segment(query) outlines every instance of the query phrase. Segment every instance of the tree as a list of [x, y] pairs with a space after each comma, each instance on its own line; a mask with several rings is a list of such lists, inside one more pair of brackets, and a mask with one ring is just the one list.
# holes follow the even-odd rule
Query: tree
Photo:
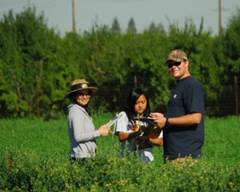
[[232, 73], [237, 74], [239, 74], [240, 72], [240, 30], [240, 8], [238, 8], [236, 14], [235, 14], [230, 18], [229, 23], [226, 29], [224, 36], [225, 53], [226, 55], [229, 59], [228, 61], [229, 65], [229, 69]]
[[[45, 70], [54, 55], [56, 48], [54, 42], [55, 35], [53, 31], [46, 26], [43, 15], [37, 16], [35, 12], [35, 8], [27, 8], [22, 13], [14, 15], [11, 10], [3, 19], [0, 23], [0, 27], [1, 33], [0, 37], [1, 51], [1, 69], [4, 76], [0, 84], [2, 87], [2, 91], [0, 94], [0, 102], [2, 103], [1, 114], [8, 115], [22, 116], [28, 114], [40, 114], [44, 98], [46, 98], [43, 88]], [[5, 84], [8, 84], [8, 89], [5, 88]]]
[[127, 29], [127, 33], [134, 34], [138, 33], [137, 32], [136, 25], [135, 27], [135, 22], [133, 18], [130, 18]]
[[[237, 8], [235, 14], [230, 18], [229, 23], [226, 29], [225, 33], [223, 33], [223, 41], [225, 57], [227, 58], [227, 62], [225, 64], [225, 74], [227, 74], [228, 84], [231, 85], [235, 85], [233, 86], [227, 86], [231, 88], [231, 92], [234, 92], [234, 98], [231, 98], [231, 100], [235, 100], [233, 104], [235, 108], [234, 114], [238, 115], [240, 110], [240, 101], [239, 103], [240, 97], [239, 89], [240, 75], [240, 24], [240, 8]], [[226, 88], [226, 92], [228, 91]]]
[[160, 22], [157, 26], [154, 22], [152, 22], [149, 27], [148, 31], [153, 33], [158, 32], [165, 33], [164, 27]]
[[120, 25], [117, 19], [118, 18], [114, 18], [111, 29], [112, 33], [121, 33], [121, 30]]

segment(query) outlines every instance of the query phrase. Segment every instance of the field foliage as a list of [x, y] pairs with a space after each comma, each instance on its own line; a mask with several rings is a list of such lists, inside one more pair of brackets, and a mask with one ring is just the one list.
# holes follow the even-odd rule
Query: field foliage
[[[68, 159], [69, 143], [67, 132], [66, 119], [62, 118], [57, 120], [45, 121], [38, 119], [4, 119], [0, 120], [0, 185], [0, 191], [240, 191], [240, 165], [239, 161], [240, 157], [239, 149], [240, 141], [239, 139], [240, 117], [228, 117], [226, 118], [206, 118], [205, 141], [202, 158], [199, 162], [194, 162], [190, 159], [182, 163], [176, 163], [164, 164], [162, 158], [162, 148], [154, 147], [155, 161], [149, 165], [139, 161], [135, 156], [124, 157], [119, 157], [118, 150], [118, 139], [113, 135], [98, 139], [98, 154], [96, 158], [88, 161], [84, 164], [70, 163]], [[96, 126], [107, 121], [111, 117], [110, 113], [105, 115], [95, 116], [94, 121]]]

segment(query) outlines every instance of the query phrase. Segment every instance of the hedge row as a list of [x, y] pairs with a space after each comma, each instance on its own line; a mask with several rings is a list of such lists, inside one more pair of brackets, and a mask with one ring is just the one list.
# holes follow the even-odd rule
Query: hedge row
[[6, 153], [0, 163], [0, 190], [7, 191], [143, 191], [187, 191], [207, 191], [211, 192], [216, 191], [240, 191], [240, 164], [235, 164], [232, 168], [220, 163], [210, 163], [203, 160], [196, 162], [189, 159], [184, 162], [161, 164], [156, 162], [149, 164], [145, 164], [141, 162], [133, 156], [128, 158], [98, 156], [96, 159], [87, 161], [83, 164], [71, 163], [67, 161], [59, 162], [53, 158], [45, 158], [32, 154], [16, 154]]
[[189, 55], [191, 71], [202, 83], [206, 92], [206, 109], [209, 115], [217, 114], [220, 108], [219, 101], [224, 96], [225, 84], [233, 81], [233, 76], [239, 76], [240, 66], [240, 37], [239, 32], [240, 10], [229, 20], [229, 24], [220, 35], [212, 35], [210, 31], [203, 31], [204, 20], [198, 27], [190, 20], [186, 20], [186, 24], [182, 27], [172, 23], [166, 30], [162, 25], [152, 26], [138, 34], [134, 29], [124, 33], [114, 30], [108, 26], [93, 26], [92, 30], [82, 33], [67, 33], [62, 37], [55, 30], [48, 27], [43, 14], [38, 16], [34, 8], [28, 8], [21, 13], [15, 14], [11, 11], [0, 20], [0, 116], [25, 116], [34, 115], [52, 117], [61, 111], [68, 102], [65, 98], [72, 80], [76, 78], [86, 78], [93, 84], [99, 87], [99, 91], [93, 102], [94, 109], [100, 111], [117, 111], [124, 106], [128, 92], [135, 86], [139, 86], [149, 94], [152, 107], [164, 111], [173, 80], [167, 74], [168, 70], [164, 60], [171, 49], [181, 48]]

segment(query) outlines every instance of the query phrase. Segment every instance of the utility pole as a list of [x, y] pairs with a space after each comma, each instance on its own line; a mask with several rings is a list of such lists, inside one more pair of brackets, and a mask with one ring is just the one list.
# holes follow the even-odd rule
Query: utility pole
[[76, 31], [76, 18], [75, 20], [76, 12], [76, 0], [72, 0], [72, 32], [75, 33]]
[[221, 0], [218, 0], [218, 30], [219, 36], [221, 34], [222, 30], [222, 4]]

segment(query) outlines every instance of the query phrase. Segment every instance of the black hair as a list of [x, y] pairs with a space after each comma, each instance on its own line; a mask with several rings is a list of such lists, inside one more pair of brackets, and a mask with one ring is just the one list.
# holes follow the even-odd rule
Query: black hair
[[134, 88], [136, 89], [133, 89], [130, 93], [128, 97], [128, 104], [127, 111], [127, 115], [129, 119], [129, 120], [133, 120], [134, 118], [135, 116], [136, 118], [137, 112], [136, 114], [134, 107], [135, 109], [135, 106], [136, 102], [141, 95], [144, 95], [146, 99], [147, 103], [145, 111], [143, 112], [143, 116], [146, 117], [148, 117], [150, 113], [150, 105], [148, 96], [140, 89], [138, 88]]

